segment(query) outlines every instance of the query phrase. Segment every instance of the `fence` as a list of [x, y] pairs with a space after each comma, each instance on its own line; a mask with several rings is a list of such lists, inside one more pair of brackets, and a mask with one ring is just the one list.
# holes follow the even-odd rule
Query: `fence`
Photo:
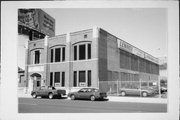
[[139, 94], [140, 92], [139, 96], [141, 96], [141, 93], [142, 89], [149, 89], [149, 88], [153, 90], [158, 94], [159, 94], [158, 82], [157, 84], [157, 82], [149, 81], [100, 81], [99, 84], [99, 88], [104, 91], [106, 91], [108, 95], [113, 95], [117, 96], [121, 95], [121, 91], [124, 89], [135, 90], [139, 90]]

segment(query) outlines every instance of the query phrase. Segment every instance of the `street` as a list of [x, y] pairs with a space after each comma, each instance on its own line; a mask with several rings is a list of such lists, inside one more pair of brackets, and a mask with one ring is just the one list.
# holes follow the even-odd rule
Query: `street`
[[147, 103], [136, 103], [120, 102], [100, 101], [79, 100], [75, 100], [73, 101], [65, 98], [59, 99], [55, 99], [39, 98], [35, 99], [31, 98], [19, 98], [19, 100], [18, 109], [19, 113], [144, 113], [153, 112], [157, 113], [162, 112], [167, 112], [167, 104], [163, 104]]

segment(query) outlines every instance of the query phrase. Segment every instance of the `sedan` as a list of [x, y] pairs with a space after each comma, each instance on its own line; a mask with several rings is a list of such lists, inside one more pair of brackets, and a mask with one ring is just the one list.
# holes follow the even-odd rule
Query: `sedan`
[[143, 89], [145, 88], [140, 89], [136, 88], [138, 89], [134, 89], [122, 88], [120, 93], [121, 93], [122, 96], [129, 95], [139, 95], [140, 97], [140, 95], [144, 97], [145, 97], [155, 94], [155, 90], [151, 89]]
[[107, 96], [106, 92], [100, 92], [98, 89], [94, 88], [83, 88], [78, 91], [76, 92], [70, 92], [68, 95], [69, 98], [70, 96], [71, 100], [80, 99], [90, 99], [91, 101], [95, 101], [97, 99], [103, 99], [107, 98]]

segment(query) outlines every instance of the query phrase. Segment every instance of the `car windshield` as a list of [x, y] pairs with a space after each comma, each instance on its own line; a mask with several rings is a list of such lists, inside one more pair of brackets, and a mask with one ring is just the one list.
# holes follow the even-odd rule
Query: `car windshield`
[[98, 92], [100, 90], [96, 89], [93, 89], [94, 92]]

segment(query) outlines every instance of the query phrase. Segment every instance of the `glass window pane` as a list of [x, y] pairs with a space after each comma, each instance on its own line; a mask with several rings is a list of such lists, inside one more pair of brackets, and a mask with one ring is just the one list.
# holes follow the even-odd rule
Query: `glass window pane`
[[56, 48], [55, 51], [55, 62], [60, 62], [60, 57], [61, 49], [60, 48]]
[[63, 47], [62, 50], [62, 61], [65, 61], [65, 47]]
[[53, 72], [50, 72], [50, 86], [53, 86]]
[[66, 86], [65, 85], [65, 72], [62, 72], [62, 87]]
[[51, 62], [53, 62], [53, 57], [54, 55], [53, 54], [54, 50], [52, 48], [51, 50]]
[[39, 51], [35, 51], [35, 64], [39, 64], [40, 60], [40, 51], [38, 50]]
[[91, 59], [91, 44], [88, 44], [88, 59]]
[[55, 72], [55, 83], [60, 83], [60, 72]]
[[74, 46], [74, 60], [77, 60], [77, 46]]
[[88, 73], [88, 87], [92, 86], [91, 85], [91, 70], [89, 70]]
[[79, 82], [85, 82], [85, 71], [79, 71]]
[[77, 85], [77, 71], [74, 71], [74, 77], [73, 86], [76, 87]]
[[84, 45], [79, 45], [79, 60], [84, 60], [86, 57], [86, 46]]

